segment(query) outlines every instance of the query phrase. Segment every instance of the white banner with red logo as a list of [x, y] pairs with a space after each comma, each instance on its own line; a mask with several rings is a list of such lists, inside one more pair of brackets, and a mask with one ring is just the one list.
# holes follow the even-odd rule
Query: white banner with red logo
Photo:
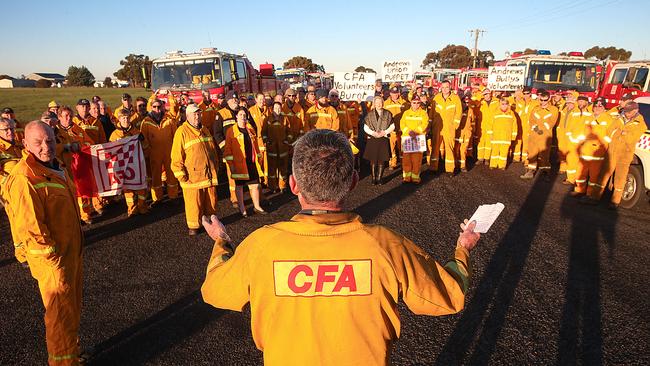
[[90, 146], [90, 151], [93, 173], [98, 197], [111, 196], [119, 194], [126, 190], [139, 190], [147, 188], [147, 177], [145, 159], [142, 148], [137, 136], [132, 136], [112, 142]]

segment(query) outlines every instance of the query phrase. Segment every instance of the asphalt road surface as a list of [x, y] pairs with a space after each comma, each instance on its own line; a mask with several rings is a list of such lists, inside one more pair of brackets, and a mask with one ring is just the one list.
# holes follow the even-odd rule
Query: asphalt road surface
[[[479, 204], [502, 202], [507, 208], [473, 253], [473, 278], [465, 309], [457, 315], [440, 317], [415, 316], [401, 305], [402, 333], [390, 356], [394, 365], [521, 364], [650, 365], [650, 283], [648, 279], [650, 258], [650, 204], [641, 201], [635, 209], [611, 211], [604, 205], [586, 208], [569, 196], [558, 175], [551, 182], [518, 180], [522, 165], [516, 163], [503, 173], [480, 166], [453, 178], [426, 175], [421, 186], [399, 184], [401, 171], [390, 172], [388, 184], [375, 188], [364, 177], [348, 203], [367, 222], [383, 224], [409, 237], [443, 263], [452, 254], [461, 220], [470, 216]], [[203, 303], [199, 291], [213, 244], [204, 232], [192, 240], [187, 236], [181, 199], [162, 204], [147, 215], [127, 220], [123, 203], [109, 208], [101, 221], [85, 229], [84, 282], [80, 337], [82, 347], [94, 350], [90, 365], [261, 365], [261, 353], [256, 349], [250, 334], [250, 314], [219, 310]], [[6, 216], [0, 214], [0, 364], [43, 365], [47, 357], [44, 338], [43, 309], [34, 278], [14, 260]], [[219, 214], [233, 239], [239, 241], [259, 226], [292, 217], [299, 209], [296, 198], [288, 194], [272, 197], [272, 214], [241, 219], [226, 199], [219, 200]]]

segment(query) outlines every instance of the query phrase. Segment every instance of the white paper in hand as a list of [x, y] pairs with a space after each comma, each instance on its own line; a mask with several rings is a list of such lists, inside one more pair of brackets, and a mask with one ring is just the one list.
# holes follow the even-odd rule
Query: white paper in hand
[[478, 208], [469, 220], [469, 222], [476, 221], [476, 226], [474, 231], [478, 233], [486, 233], [499, 216], [505, 207], [503, 203], [498, 203], [494, 204], [481, 205]]

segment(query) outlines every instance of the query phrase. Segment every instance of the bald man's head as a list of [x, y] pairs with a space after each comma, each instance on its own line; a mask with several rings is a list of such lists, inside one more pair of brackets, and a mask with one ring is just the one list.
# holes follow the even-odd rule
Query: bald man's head
[[23, 141], [26, 150], [41, 162], [51, 164], [55, 157], [55, 153], [56, 143], [53, 129], [42, 121], [31, 121], [25, 128], [25, 137]]

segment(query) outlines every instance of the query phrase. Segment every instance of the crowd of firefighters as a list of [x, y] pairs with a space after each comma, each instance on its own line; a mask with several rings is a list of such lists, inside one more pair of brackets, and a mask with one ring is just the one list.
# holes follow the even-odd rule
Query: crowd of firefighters
[[[179, 184], [183, 188], [188, 226], [192, 235], [200, 228], [200, 215], [214, 213], [216, 205], [216, 187], [220, 161], [226, 162], [231, 202], [245, 217], [247, 213], [243, 203], [243, 186], [247, 184], [257, 213], [266, 213], [260, 205], [261, 187], [266, 186], [272, 192], [286, 191], [293, 144], [303, 134], [312, 129], [329, 129], [338, 131], [348, 137], [355, 153], [363, 149], [369, 137], [363, 123], [366, 115], [375, 107], [372, 101], [341, 101], [336, 90], [323, 90], [311, 86], [274, 95], [264, 94], [240, 96], [234, 91], [213, 96], [206, 91], [198, 104], [185, 93], [175, 96], [164, 91], [156, 91], [147, 99], [123, 94], [121, 104], [112, 111], [100, 97], [79, 100], [74, 109], [51, 102], [40, 119], [54, 129], [57, 143], [57, 157], [72, 177], [73, 156], [85, 145], [97, 144], [138, 135], [146, 158], [151, 204], [146, 204], [148, 194], [144, 190], [123, 192], [129, 216], [145, 213], [164, 198], [164, 191], [171, 200], [179, 196]], [[512, 162], [523, 162], [525, 169], [522, 179], [532, 179], [538, 170], [545, 180], [551, 167], [551, 150], [555, 148], [560, 172], [567, 174], [563, 184], [575, 186], [572, 195], [583, 196], [581, 202], [591, 204], [598, 202], [608, 181], [614, 172], [612, 208], [619, 204], [636, 143], [646, 127], [631, 94], [623, 96], [618, 106], [606, 111], [604, 99], [598, 98], [591, 102], [576, 91], [550, 93], [525, 87], [512, 93], [492, 91], [476, 83], [466, 90], [452, 91], [449, 82], [443, 82], [438, 90], [417, 85], [411, 90], [400, 85], [386, 85], [377, 81], [374, 97], [382, 96], [384, 109], [392, 114], [388, 168], [395, 169], [401, 161], [403, 182], [419, 183], [424, 154], [428, 169], [435, 174], [445, 172], [451, 176], [467, 171], [468, 163], [486, 164], [492, 169], [504, 169]], [[24, 124], [17, 120], [11, 108], [4, 108], [0, 122], [0, 143], [2, 174], [6, 176], [20, 156]], [[78, 197], [81, 220], [90, 225], [95, 215], [101, 215], [109, 200], [96, 197]], [[402, 138], [426, 135], [427, 152], [401, 152]], [[373, 183], [381, 182], [382, 166], [377, 177], [373, 166]], [[166, 95], [167, 103], [156, 97]]]

